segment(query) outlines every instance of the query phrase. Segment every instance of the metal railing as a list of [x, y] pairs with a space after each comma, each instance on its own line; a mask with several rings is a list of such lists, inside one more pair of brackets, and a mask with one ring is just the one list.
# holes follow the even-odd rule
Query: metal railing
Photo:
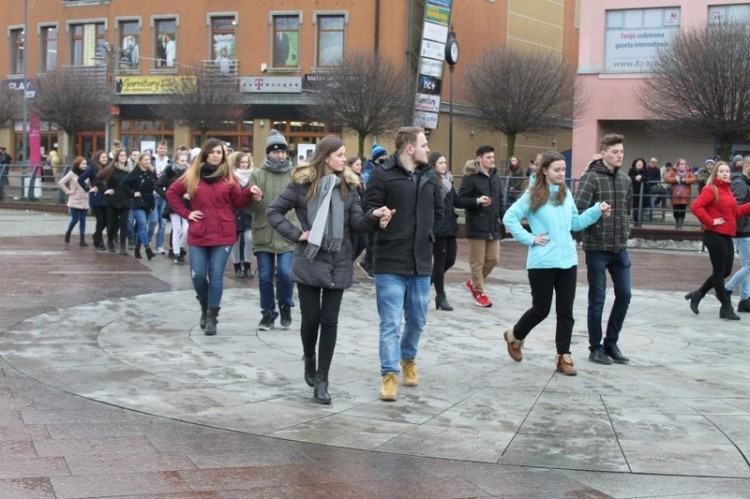
[[66, 204], [66, 196], [56, 183], [70, 170], [70, 166], [58, 166], [61, 172], [60, 176], [55, 177], [50, 167], [39, 165], [26, 167], [12, 164], [8, 165], [0, 165], [0, 200], [7, 201], [31, 201], [52, 204]]

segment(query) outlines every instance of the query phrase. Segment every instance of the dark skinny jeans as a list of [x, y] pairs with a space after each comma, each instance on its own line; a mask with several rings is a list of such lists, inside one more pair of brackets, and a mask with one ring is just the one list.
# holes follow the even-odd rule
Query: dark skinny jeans
[[734, 245], [731, 237], [709, 230], [704, 230], [703, 235], [703, 243], [708, 250], [710, 259], [712, 266], [712, 273], [706, 280], [700, 288], [699, 292], [701, 297], [705, 296], [712, 287], [715, 291], [716, 295], [718, 299], [723, 306], [728, 306], [731, 301], [724, 285], [725, 279], [732, 273], [732, 269], [734, 258]]
[[297, 283], [298, 293], [301, 315], [301, 322], [300, 331], [304, 355], [308, 357], [314, 356], [319, 337], [318, 354], [318, 370], [326, 373], [329, 371], [336, 343], [339, 312], [344, 289], [325, 289]]
[[437, 237], [433, 245], [433, 256], [432, 279], [435, 289], [438, 294], [445, 294], [444, 283], [444, 274], [456, 263], [457, 249], [457, 242], [455, 236], [446, 236], [442, 237]]
[[570, 353], [570, 347], [574, 323], [573, 310], [577, 280], [577, 266], [566, 269], [528, 269], [528, 276], [532, 297], [532, 307], [523, 314], [514, 327], [513, 332], [517, 339], [522, 340], [527, 337], [531, 330], [544, 320], [549, 314], [551, 307], [553, 291], [555, 295], [555, 302], [557, 318], [556, 329], [556, 348], [558, 354]]

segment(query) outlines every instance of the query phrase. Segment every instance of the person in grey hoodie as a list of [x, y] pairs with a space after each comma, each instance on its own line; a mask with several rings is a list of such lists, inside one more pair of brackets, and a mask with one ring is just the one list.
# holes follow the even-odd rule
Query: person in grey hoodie
[[[360, 180], [347, 166], [344, 143], [339, 137], [329, 136], [319, 142], [309, 164], [296, 168], [292, 175], [292, 181], [267, 209], [268, 220], [272, 227], [288, 241], [296, 243], [290, 277], [297, 284], [302, 320], [300, 330], [304, 354], [305, 382], [314, 388], [313, 397], [320, 404], [330, 404], [331, 400], [328, 390], [328, 374], [336, 342], [338, 317], [344, 290], [352, 285], [353, 277], [350, 232], [367, 233], [379, 222], [385, 227], [390, 219], [390, 212], [385, 206], [370, 210], [364, 215], [356, 188]], [[293, 209], [302, 227], [300, 229], [284, 216]], [[318, 365], [315, 358], [316, 344], [318, 348]]]

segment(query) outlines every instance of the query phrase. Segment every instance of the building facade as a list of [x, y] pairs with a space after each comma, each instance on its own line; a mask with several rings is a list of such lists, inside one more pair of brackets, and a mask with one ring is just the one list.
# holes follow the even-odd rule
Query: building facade
[[[647, 109], [643, 109], [638, 98], [643, 79], [649, 77], [648, 66], [654, 59], [660, 47], [665, 47], [681, 29], [732, 20], [746, 19], [750, 23], [750, 0], [587, 0], [582, 4], [578, 74], [581, 85], [588, 102], [585, 112], [577, 122], [573, 134], [573, 175], [580, 174], [598, 149], [601, 136], [608, 133], [620, 133], [625, 135], [625, 164], [629, 166], [636, 157], [657, 157], [662, 164], [667, 161], [673, 162], [678, 158], [686, 158], [691, 166], [702, 166], [705, 158], [716, 154], [718, 145], [709, 137], [699, 141], [653, 135], [647, 123], [657, 117]], [[734, 152], [750, 152], [750, 144], [739, 141], [734, 145]], [[709, 78], [723, 75], [706, 75]]]
[[[244, 147], [262, 152], [269, 129], [276, 128], [286, 135], [293, 150], [300, 144], [314, 143], [329, 132], [343, 136], [350, 152], [356, 152], [356, 139], [346, 130], [338, 129], [323, 116], [310, 118], [308, 84], [352, 49], [370, 49], [409, 69], [416, 76], [426, 3], [453, 6], [451, 22], [460, 43], [461, 57], [455, 71], [455, 103], [459, 104], [461, 71], [488, 46], [507, 45], [550, 51], [573, 64], [578, 53], [578, 17], [580, 0], [473, 0], [471, 6], [449, 0], [197, 0], [170, 2], [139, 0], [0, 0], [7, 37], [4, 48], [0, 48], [0, 72], [4, 73], [3, 84], [9, 88], [33, 90], [34, 76], [65, 66], [101, 68], [112, 83], [114, 102], [109, 123], [76, 134], [73, 151], [61, 151], [66, 158], [108, 148], [108, 138], [117, 138], [129, 149], [165, 140], [172, 146], [198, 144], [199, 134], [193, 129], [161, 119], [155, 110], [163, 101], [160, 86], [186, 66], [206, 67], [235, 80], [244, 107], [219, 130], [213, 130], [207, 135], [221, 138], [236, 148]], [[453, 144], [455, 163], [451, 168], [456, 172], [480, 143], [491, 143], [502, 152], [505, 138], [498, 134], [479, 133], [462, 123], [460, 110], [456, 112]], [[526, 160], [545, 148], [570, 149], [571, 130], [564, 129], [550, 137], [520, 138], [516, 150]], [[439, 122], [430, 139], [433, 148], [447, 149], [449, 90], [447, 65], [444, 69]], [[41, 138], [41, 155], [65, 143], [56, 127], [42, 116], [30, 119]], [[19, 159], [27, 125], [19, 120], [0, 131], [0, 145], [6, 144], [14, 157]], [[391, 137], [370, 137], [364, 154], [373, 140], [392, 146]], [[24, 4], [28, 6], [28, 18], [24, 24]]]

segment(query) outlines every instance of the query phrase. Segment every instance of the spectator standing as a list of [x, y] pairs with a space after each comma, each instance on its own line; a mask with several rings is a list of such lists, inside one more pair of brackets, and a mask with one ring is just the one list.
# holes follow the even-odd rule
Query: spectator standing
[[105, 151], [101, 150], [95, 153], [85, 172], [78, 176], [79, 185], [89, 194], [89, 203], [92, 213], [95, 217], [96, 223], [93, 239], [94, 247], [101, 250], [106, 250], [103, 240], [103, 232], [106, 226], [107, 218], [107, 204], [105, 195], [106, 185], [100, 178], [101, 172], [105, 169], [109, 162], [108, 154]]
[[[364, 198], [365, 190], [365, 182], [362, 174], [363, 160], [364, 158], [358, 156], [350, 156], [346, 162], [347, 166], [356, 177], [358, 181], [356, 188], [356, 191], [361, 203]], [[367, 233], [358, 233], [353, 231], [350, 233], [352, 245], [352, 261], [356, 261], [357, 259], [367, 247], [368, 235]]]
[[628, 173], [631, 180], [633, 192], [633, 219], [635, 227], [641, 227], [643, 220], [644, 209], [648, 207], [650, 187], [647, 181], [646, 172], [646, 163], [644, 158], [635, 158]]
[[512, 156], [509, 162], [509, 166], [506, 172], [507, 191], [506, 208], [513, 204], [523, 193], [526, 187], [527, 181], [526, 176], [521, 163], [518, 157]]
[[703, 225], [703, 243], [708, 250], [712, 268], [712, 272], [699, 289], [685, 295], [685, 299], [690, 301], [690, 308], [695, 314], [699, 313], [698, 304], [712, 287], [721, 305], [719, 317], [728, 320], [740, 320], [735, 313], [723, 281], [731, 274], [734, 257], [734, 247], [732, 239], [736, 234], [738, 218], [750, 214], [750, 203], [737, 204], [737, 200], [730, 189], [731, 169], [726, 162], [720, 161], [715, 163], [704, 190], [698, 195], [691, 209], [693, 213]]
[[[627, 242], [630, 234], [629, 211], [632, 205], [633, 192], [629, 177], [621, 170], [624, 154], [624, 136], [617, 134], [606, 134], [600, 141], [601, 159], [594, 161], [580, 179], [574, 198], [580, 213], [593, 206], [605, 202], [610, 206], [611, 215], [588, 227], [583, 233], [583, 248], [585, 253], [589, 291], [588, 298], [587, 322], [589, 338], [590, 361], [606, 365], [614, 362], [624, 364], [630, 360], [623, 355], [618, 345], [619, 338], [631, 299], [631, 262], [627, 249]], [[607, 271], [610, 275], [614, 288], [615, 299], [609, 317], [603, 343], [602, 318], [607, 286]]]
[[85, 240], [86, 219], [89, 207], [89, 197], [85, 190], [78, 184], [78, 179], [86, 170], [87, 166], [85, 158], [79, 156], [73, 162], [72, 169], [58, 181], [59, 188], [68, 196], [67, 204], [71, 219], [67, 229], [65, 233], [64, 240], [67, 245], [70, 241], [71, 234], [77, 223], [79, 226], [80, 242], [80, 246], [84, 247], [88, 246]]
[[670, 173], [665, 176], [665, 181], [672, 186], [672, 194], [671, 201], [676, 229], [682, 229], [684, 224], [687, 208], [690, 205], [692, 196], [692, 184], [696, 182], [696, 178], [689, 167], [685, 159], [680, 158], [676, 162]]
[[[294, 285], [289, 276], [293, 257], [294, 244], [288, 241], [273, 229], [268, 222], [266, 212], [269, 204], [281, 193], [291, 180], [292, 161], [288, 156], [288, 145], [284, 136], [276, 130], [271, 130], [266, 141], [266, 155], [260, 167], [254, 170], [251, 176], [251, 183], [258, 186], [264, 194], [263, 198], [252, 202], [249, 209], [252, 217], [253, 250], [256, 256], [259, 282], [261, 312], [262, 317], [257, 329], [268, 330], [274, 327], [275, 319], [281, 314], [281, 328], [288, 329], [292, 323], [291, 309], [294, 305], [293, 297]], [[285, 214], [293, 225], [299, 225], [294, 212]], [[279, 311], [275, 310], [278, 301]]]
[[738, 154], [736, 154], [732, 159], [732, 172], [741, 173], [742, 171], [743, 163], [744, 163], [742, 155]]
[[[698, 185], [698, 194], [702, 191], [706, 184], [708, 178], [715, 163], [715, 160], [712, 158], [707, 158], [704, 163], [704, 164], [695, 174]], [[741, 174], [741, 172], [737, 172], [735, 173]]]
[[[509, 355], [517, 362], [521, 361], [524, 340], [533, 329], [548, 316], [551, 307], [553, 290], [556, 298], [556, 369], [566, 375], [577, 375], [570, 349], [574, 321], [573, 310], [577, 278], [577, 249], [570, 232], [584, 229], [598, 220], [602, 214], [609, 215], [609, 206], [604, 202], [592, 205], [579, 215], [572, 197], [564, 182], [566, 170], [564, 157], [554, 150], [543, 155], [535, 183], [505, 213], [503, 220], [505, 225], [517, 241], [529, 247], [526, 267], [532, 295], [532, 307], [523, 314], [516, 324], [504, 333]], [[527, 218], [531, 231], [526, 230], [520, 222]]]
[[[165, 200], [164, 208], [161, 216], [170, 220], [172, 228], [172, 248], [173, 262], [179, 265], [184, 264], [185, 260], [187, 243], [187, 236], [189, 228], [189, 221], [178, 214], [167, 201], [166, 194], [169, 187], [183, 175], [186, 173], [189, 167], [188, 158], [188, 153], [185, 149], [176, 153], [171, 164], [165, 168], [155, 185], [155, 191], [159, 197]], [[183, 199], [182, 203], [186, 208], [190, 209], [188, 199]]]
[[[383, 165], [388, 158], [388, 154], [386, 149], [374, 142], [371, 151], [371, 160], [365, 162], [362, 173], [365, 186], [366, 187], [373, 170]], [[368, 278], [374, 279], [373, 266], [373, 251], [375, 233], [373, 232], [367, 234], [367, 243], [364, 255], [359, 261], [358, 265]]]
[[458, 231], [457, 216], [454, 207], [456, 192], [453, 186], [453, 178], [449, 170], [446, 158], [443, 154], [437, 151], [432, 151], [428, 158], [428, 165], [434, 169], [440, 188], [440, 194], [443, 200], [444, 215], [441, 222], [435, 229], [435, 240], [433, 244], [433, 259], [432, 280], [436, 293], [436, 309], [452, 312], [453, 308], [447, 300], [444, 284], [444, 275], [455, 263], [457, 255], [457, 235]]
[[[739, 216], [737, 220], [736, 236], [733, 240], [734, 246], [738, 249], [742, 267], [725, 283], [725, 288], [730, 296], [736, 287], [740, 286], [740, 298], [737, 308], [737, 312], [750, 312], [750, 216]], [[731, 190], [738, 204], [744, 204], [750, 202], [750, 155], [744, 157], [742, 173], [733, 172], [731, 178]]]
[[[242, 189], [227, 162], [223, 144], [219, 139], [208, 139], [202, 146], [200, 156], [194, 161], [185, 174], [178, 178], [167, 190], [167, 199], [172, 209], [180, 216], [190, 221], [190, 227], [188, 231], [189, 261], [192, 280], [201, 309], [200, 325], [208, 336], [215, 335], [223, 290], [223, 276], [232, 246], [236, 239], [233, 208], [241, 208], [248, 205], [252, 199], [259, 200], [262, 196], [261, 190], [251, 184]], [[185, 194], [189, 195], [190, 209], [183, 203]]]
[[485, 280], [499, 261], [500, 246], [503, 230], [501, 222], [505, 209], [505, 204], [503, 183], [496, 171], [494, 147], [484, 144], [477, 149], [475, 162], [469, 168], [465, 168], [464, 175], [458, 194], [456, 206], [466, 210], [465, 227], [465, 236], [469, 241], [469, 263], [471, 271], [471, 278], [465, 282], [465, 286], [471, 293], [476, 305], [483, 307], [492, 307], [492, 302], [485, 292]]
[[[428, 164], [429, 147], [424, 131], [421, 127], [401, 127], [397, 133], [395, 141], [396, 151], [381, 167], [373, 170], [367, 185], [365, 196], [365, 209], [376, 209], [383, 206], [390, 208], [392, 217], [389, 226], [377, 229], [374, 245], [374, 264], [376, 299], [380, 322], [381, 401], [396, 401], [399, 381], [398, 375], [402, 369], [404, 386], [417, 386], [419, 382], [416, 365], [420, 337], [425, 326], [432, 269], [433, 235], [443, 216], [443, 201], [434, 171]], [[405, 318], [403, 334], [401, 330], [401, 318]]]
[[661, 170], [660, 170], [657, 157], [651, 157], [646, 168], [646, 180], [649, 187], [648, 206], [649, 222], [653, 222], [653, 212], [659, 202], [664, 195], [665, 191], [661, 183]]
[[[390, 219], [390, 211], [384, 206], [364, 214], [356, 191], [359, 179], [347, 168], [344, 143], [337, 137], [327, 136], [318, 143], [309, 164], [297, 167], [292, 174], [292, 181], [267, 209], [269, 224], [288, 240], [296, 243], [290, 277], [297, 285], [302, 319], [300, 329], [304, 357], [304, 379], [309, 386], [314, 387], [313, 396], [318, 403], [331, 404], [331, 398], [328, 389], [328, 375], [336, 343], [338, 318], [344, 290], [352, 285], [353, 277], [350, 241], [350, 232], [367, 232], [381, 219], [384, 227]], [[295, 211], [301, 227], [291, 223], [285, 216], [291, 210]], [[317, 367], [315, 356], [317, 346], [318, 354]]]

